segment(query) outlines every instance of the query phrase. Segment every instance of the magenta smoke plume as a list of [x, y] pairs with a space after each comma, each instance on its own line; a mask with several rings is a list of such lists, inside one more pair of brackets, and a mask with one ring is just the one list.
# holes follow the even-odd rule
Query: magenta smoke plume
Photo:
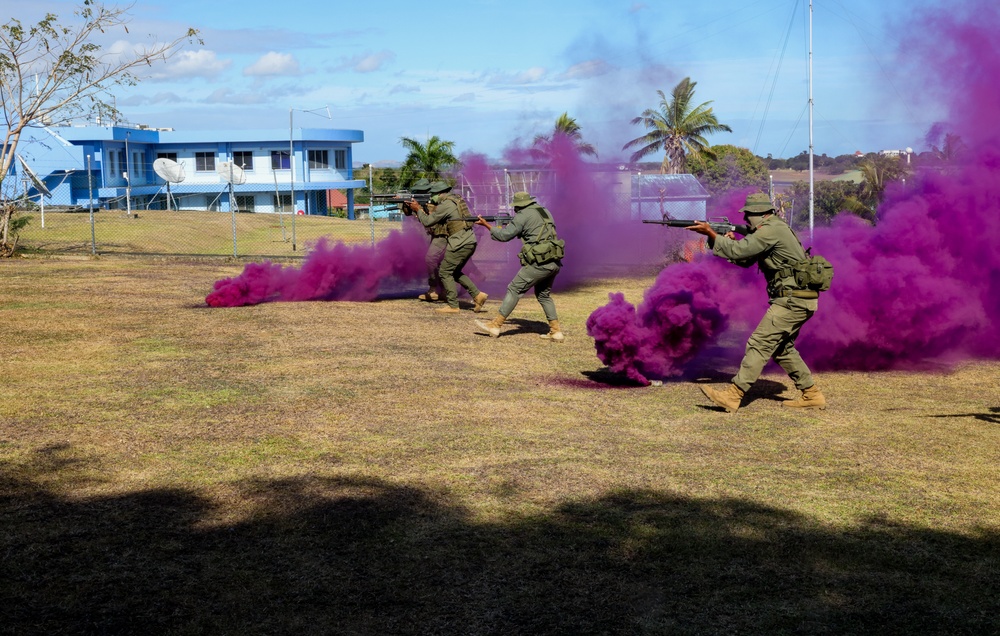
[[287, 266], [268, 261], [248, 264], [239, 276], [220, 280], [214, 284], [214, 290], [206, 298], [206, 303], [213, 307], [232, 307], [271, 302], [320, 300], [367, 301], [374, 300], [388, 283], [412, 283], [425, 276], [424, 256], [427, 249], [426, 233], [413, 222], [405, 222], [403, 231], [395, 231], [373, 246], [360, 244], [352, 246], [321, 240], [312, 248], [301, 267]]
[[[967, 151], [963, 160], [919, 170], [913, 177], [889, 190], [874, 226], [843, 212], [829, 228], [817, 228], [812, 246], [836, 266], [832, 290], [822, 295], [818, 313], [803, 329], [797, 346], [812, 368], [873, 370], [937, 368], [972, 359], [1000, 359], [1000, 251], [994, 246], [1000, 234], [1000, 102], [995, 86], [1000, 82], [1000, 54], [993, 37], [1000, 28], [1000, 11], [986, 2], [977, 2], [965, 23], [948, 12], [921, 18], [928, 36], [908, 39], [908, 46], [919, 42], [923, 49], [909, 51], [920, 68], [936, 70], [936, 81], [952, 101], [949, 129], [961, 134]], [[636, 308], [618, 294], [610, 294], [609, 303], [593, 312], [587, 324], [599, 357], [610, 368], [643, 383], [649, 379], [682, 376], [706, 364], [707, 345], [731, 340], [729, 359], [738, 358], [746, 338], [766, 309], [760, 273], [745, 271], [712, 255], [691, 264], [670, 266], [662, 272]], [[807, 230], [799, 228], [800, 235], [809, 247]]]

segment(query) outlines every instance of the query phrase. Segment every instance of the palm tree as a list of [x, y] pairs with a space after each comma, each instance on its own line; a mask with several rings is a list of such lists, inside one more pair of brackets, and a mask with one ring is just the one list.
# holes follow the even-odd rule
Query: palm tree
[[400, 141], [404, 148], [408, 150], [408, 154], [401, 168], [401, 181], [403, 186], [407, 187], [420, 178], [426, 178], [432, 180], [438, 179], [450, 169], [460, 165], [460, 160], [453, 154], [455, 142], [442, 140], [436, 136], [431, 136], [424, 145], [412, 138], [402, 137]]
[[692, 107], [692, 100], [696, 83], [686, 77], [675, 86], [669, 101], [662, 91], [656, 91], [660, 98], [660, 110], [648, 109], [629, 123], [643, 124], [649, 132], [625, 144], [622, 150], [638, 146], [638, 150], [631, 155], [630, 160], [636, 162], [648, 155], [662, 150], [666, 153], [659, 172], [665, 174], [679, 174], [684, 170], [686, 153], [704, 153], [710, 157], [714, 156], [704, 136], [719, 131], [733, 132], [729, 126], [719, 123], [710, 105], [711, 101]]
[[598, 153], [592, 144], [583, 141], [581, 128], [574, 118], [570, 117], [566, 111], [557, 118], [552, 135], [538, 135], [534, 138], [532, 146], [529, 150], [529, 154], [533, 159], [540, 160], [547, 164], [551, 164], [555, 159], [568, 151], [572, 151], [576, 156], [586, 155], [596, 157]]
[[967, 149], [965, 143], [958, 134], [947, 133], [944, 138], [944, 142], [941, 148], [935, 145], [932, 146], [932, 151], [935, 157], [942, 163], [951, 163], [961, 159]]

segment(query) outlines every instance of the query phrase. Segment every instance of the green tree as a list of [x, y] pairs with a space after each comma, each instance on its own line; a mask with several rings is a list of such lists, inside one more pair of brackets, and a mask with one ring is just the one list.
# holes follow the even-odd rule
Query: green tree
[[574, 118], [569, 116], [567, 111], [557, 118], [552, 134], [546, 135], [538, 135], [534, 138], [532, 146], [529, 150], [530, 157], [547, 165], [568, 153], [572, 153], [576, 156], [586, 155], [596, 157], [598, 153], [592, 144], [585, 142], [582, 135], [581, 128]]
[[683, 172], [686, 154], [712, 153], [704, 135], [723, 131], [732, 132], [730, 127], [719, 123], [710, 105], [711, 101], [692, 106], [695, 84], [687, 76], [674, 87], [669, 101], [662, 91], [656, 91], [660, 98], [659, 110], [647, 109], [639, 116], [634, 118], [630, 123], [644, 125], [648, 132], [641, 136], [626, 143], [622, 150], [639, 147], [629, 158], [634, 163], [648, 155], [661, 151], [666, 153], [660, 168], [660, 173], [677, 174]]
[[[826, 225], [838, 214], [843, 211], [856, 213], [871, 220], [870, 216], [857, 208], [857, 202], [860, 192], [860, 186], [850, 181], [823, 180], [814, 182], [814, 222], [821, 225]], [[809, 186], [807, 181], [796, 181], [785, 198], [785, 214], [790, 214], [793, 226], [800, 227], [808, 225], [809, 207]]]
[[14, 223], [16, 207], [4, 189], [4, 178], [9, 174], [22, 133], [29, 127], [67, 123], [78, 117], [100, 116], [111, 121], [119, 118], [110, 91], [115, 86], [133, 86], [139, 82], [138, 70], [167, 59], [177, 52], [185, 42], [199, 41], [196, 30], [190, 29], [182, 36], [167, 42], [157, 42], [109, 54], [93, 41], [107, 33], [119, 33], [122, 40], [131, 37], [128, 30], [130, 5], [123, 8], [105, 6], [96, 0], [83, 0], [72, 23], [60, 23], [57, 15], [48, 12], [37, 24], [26, 26], [14, 17], [0, 27], [0, 110], [6, 124], [6, 132], [0, 154], [0, 256], [13, 254], [16, 239], [12, 234], [20, 224]]
[[431, 136], [424, 145], [411, 138], [404, 137], [399, 141], [408, 152], [407, 156], [400, 170], [400, 185], [408, 187], [421, 178], [426, 178], [431, 180], [440, 179], [442, 175], [452, 169], [460, 166], [460, 161], [454, 154], [455, 142], [442, 140], [436, 136]]
[[713, 195], [731, 190], [752, 187], [766, 192], [769, 184], [768, 170], [765, 161], [747, 149], [731, 145], [717, 145], [710, 148], [711, 153], [701, 152], [686, 156], [686, 168], [688, 172], [697, 177], [704, 187]]

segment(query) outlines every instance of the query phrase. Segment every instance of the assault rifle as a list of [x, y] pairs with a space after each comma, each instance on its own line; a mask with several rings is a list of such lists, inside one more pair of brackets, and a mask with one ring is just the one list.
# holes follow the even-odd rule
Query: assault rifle
[[[511, 221], [513, 217], [509, 215], [484, 215], [480, 218], [488, 222], [496, 223], [501, 225], [505, 225]], [[462, 221], [475, 222], [481, 217], [477, 216], [462, 217]]]
[[[730, 223], [726, 218], [719, 221], [708, 221], [710, 227], [718, 234], [725, 234], [729, 232], [734, 232], [745, 236], [750, 234], [751, 228], [746, 225], [735, 225]], [[665, 218], [662, 220], [653, 220], [645, 219], [641, 221], [644, 223], [666, 225], [672, 227], [680, 227], [684, 228], [693, 226], [697, 221], [691, 220], [669, 219]]]
[[415, 201], [425, 206], [433, 195], [426, 193], [417, 194], [406, 191], [400, 191], [395, 193], [381, 194], [371, 194], [370, 201], [372, 206], [383, 206], [384, 209], [397, 209], [409, 216], [412, 212], [407, 203], [411, 201]]
[[380, 194], [372, 194], [370, 198], [373, 204], [402, 204], [414, 200], [422, 204], [426, 204], [431, 198], [432, 194], [416, 194], [405, 191], [401, 191], [396, 193]]

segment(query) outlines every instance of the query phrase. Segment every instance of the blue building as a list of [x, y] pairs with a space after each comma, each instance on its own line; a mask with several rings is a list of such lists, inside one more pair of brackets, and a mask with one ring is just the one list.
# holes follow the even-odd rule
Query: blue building
[[[354, 218], [354, 190], [367, 184], [352, 177], [352, 145], [364, 141], [364, 131], [329, 129], [214, 131], [181, 131], [143, 127], [86, 125], [39, 128], [24, 132], [16, 151], [28, 168], [49, 192], [46, 204], [101, 208], [166, 209], [168, 205], [176, 209], [232, 211], [270, 213], [327, 214], [327, 190], [346, 190], [348, 218]], [[154, 161], [164, 158], [182, 179], [169, 184], [170, 201], [167, 181], [154, 171]], [[42, 196], [33, 181], [24, 180], [31, 198]], [[14, 172], [28, 172], [19, 160], [14, 165]], [[229, 165], [241, 176], [234, 180]]]

